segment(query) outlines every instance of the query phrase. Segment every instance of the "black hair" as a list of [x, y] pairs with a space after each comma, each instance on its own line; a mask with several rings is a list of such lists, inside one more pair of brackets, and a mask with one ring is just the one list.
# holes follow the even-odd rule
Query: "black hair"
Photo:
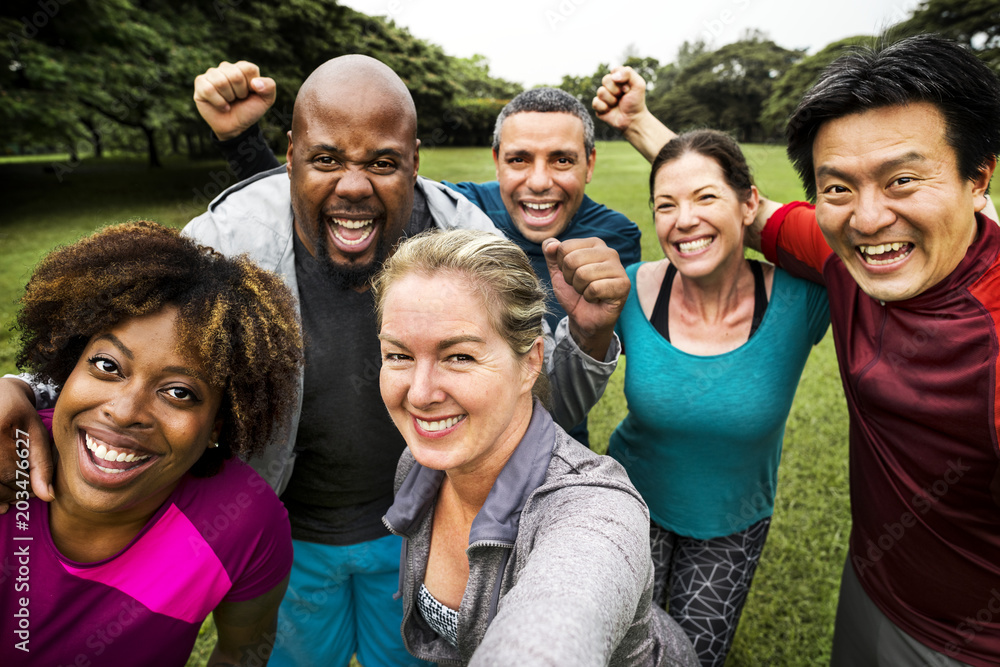
[[809, 199], [815, 202], [816, 192], [813, 157], [813, 143], [820, 128], [824, 123], [844, 116], [882, 107], [907, 105], [916, 102], [927, 102], [936, 106], [943, 115], [946, 126], [946, 140], [955, 152], [959, 173], [962, 178], [972, 180], [1000, 153], [1000, 78], [968, 49], [939, 35], [925, 34], [870, 48], [858, 48], [836, 60], [824, 70], [816, 84], [806, 92], [787, 125], [788, 155], [799, 175]]

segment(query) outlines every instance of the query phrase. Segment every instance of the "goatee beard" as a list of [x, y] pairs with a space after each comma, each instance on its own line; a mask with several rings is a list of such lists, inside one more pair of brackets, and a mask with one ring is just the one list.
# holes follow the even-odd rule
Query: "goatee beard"
[[[317, 249], [318, 258], [334, 287], [341, 290], [358, 289], [369, 285], [371, 280], [378, 272], [387, 258], [391, 246], [384, 234], [380, 234], [373, 258], [364, 264], [340, 264], [332, 260], [329, 253], [329, 241], [327, 235], [321, 233], [318, 238]], [[321, 217], [319, 230], [325, 227]]]

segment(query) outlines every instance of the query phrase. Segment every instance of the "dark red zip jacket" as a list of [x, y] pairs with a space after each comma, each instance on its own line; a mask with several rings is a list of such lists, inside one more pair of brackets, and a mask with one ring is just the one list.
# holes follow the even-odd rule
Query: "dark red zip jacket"
[[882, 612], [909, 635], [933, 649], [978, 667], [1000, 665], [1000, 448], [998, 442], [1000, 407], [998, 329], [1000, 325], [1000, 227], [977, 214], [978, 236], [961, 262], [945, 280], [912, 299], [883, 303], [864, 294], [821, 235], [812, 205], [797, 202], [784, 206], [769, 219], [761, 238], [766, 257], [792, 274], [824, 284], [828, 288], [833, 335], [850, 416], [851, 562], [865, 591]]

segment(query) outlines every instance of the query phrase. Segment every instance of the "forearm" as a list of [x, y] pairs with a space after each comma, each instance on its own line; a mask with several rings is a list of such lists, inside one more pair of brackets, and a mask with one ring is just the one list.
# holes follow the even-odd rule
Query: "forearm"
[[602, 346], [604, 354], [595, 357], [582, 348], [570, 332], [569, 318], [564, 318], [560, 323], [554, 336], [546, 342], [546, 370], [552, 390], [553, 418], [564, 429], [572, 429], [584, 419], [589, 411], [600, 399], [615, 368], [620, 354], [620, 343], [612, 331], [609, 341]]
[[236, 137], [225, 141], [219, 140], [213, 135], [213, 142], [218, 148], [238, 179], [243, 180], [257, 174], [276, 167], [280, 164], [265, 139], [259, 124], [254, 125]]
[[677, 135], [651, 114], [647, 109], [635, 117], [623, 133], [625, 139], [651, 163], [663, 146]]

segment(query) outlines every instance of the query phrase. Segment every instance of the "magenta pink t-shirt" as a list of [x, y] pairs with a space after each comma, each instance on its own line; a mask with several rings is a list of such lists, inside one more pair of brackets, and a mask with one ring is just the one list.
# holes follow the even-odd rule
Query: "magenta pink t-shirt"
[[52, 543], [47, 504], [32, 497], [26, 510], [13, 506], [0, 519], [0, 665], [78, 665], [82, 667], [138, 665], [185, 665], [204, 620], [220, 602], [245, 601], [268, 592], [288, 575], [292, 561], [292, 546], [287, 511], [267, 483], [242, 461], [230, 460], [211, 478], [184, 477], [174, 492], [127, 547], [113, 557], [94, 563], [77, 563], [62, 556]]

